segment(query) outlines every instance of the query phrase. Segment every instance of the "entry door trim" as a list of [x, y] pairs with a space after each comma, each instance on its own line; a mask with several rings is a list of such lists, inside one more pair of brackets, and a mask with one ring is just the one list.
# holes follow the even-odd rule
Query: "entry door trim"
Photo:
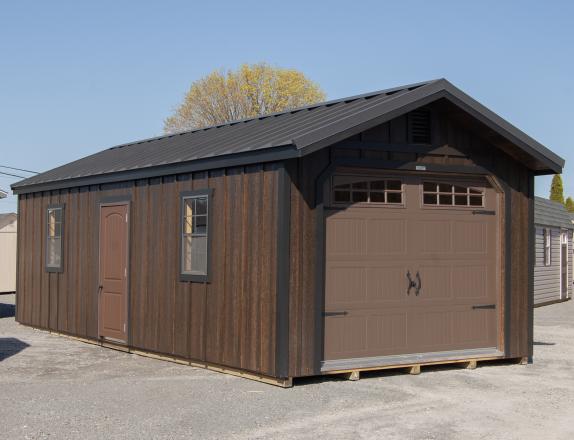
[[[130, 250], [131, 226], [131, 196], [125, 195], [123, 196], [113, 196], [102, 198], [99, 203], [98, 214], [98, 275], [97, 282], [98, 320], [98, 338], [125, 345], [129, 345], [131, 340], [130, 327], [130, 272], [130, 267], [131, 255]], [[126, 328], [125, 333], [127, 338], [124, 340], [101, 336], [101, 314], [100, 305], [101, 307], [100, 297], [101, 293], [99, 287], [101, 284], [101, 254], [100, 250], [101, 238], [101, 219], [102, 207], [109, 206], [126, 206], [127, 215], [126, 236], [126, 279], [125, 286], [126, 290], [125, 301], [125, 316]]]

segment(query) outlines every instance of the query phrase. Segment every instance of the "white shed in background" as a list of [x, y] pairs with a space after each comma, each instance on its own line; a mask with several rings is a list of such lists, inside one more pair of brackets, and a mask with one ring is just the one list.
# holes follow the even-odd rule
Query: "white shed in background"
[[15, 292], [16, 288], [16, 266], [17, 244], [17, 214], [12, 213], [0, 214], [0, 293]]

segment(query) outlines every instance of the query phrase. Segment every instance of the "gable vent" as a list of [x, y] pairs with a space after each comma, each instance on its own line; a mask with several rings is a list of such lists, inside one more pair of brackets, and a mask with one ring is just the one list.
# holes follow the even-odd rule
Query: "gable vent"
[[408, 113], [408, 128], [409, 142], [416, 144], [431, 144], [431, 112], [427, 109], [418, 109]]

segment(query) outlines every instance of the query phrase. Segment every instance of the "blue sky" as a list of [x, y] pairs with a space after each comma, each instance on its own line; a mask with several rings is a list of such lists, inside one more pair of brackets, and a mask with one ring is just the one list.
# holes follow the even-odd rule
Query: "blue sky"
[[[443, 76], [567, 160], [564, 191], [574, 196], [571, 138], [574, 94], [574, 1], [485, 1], [475, 2], [451, 1], [269, 1], [262, 2], [120, 1], [22, 1], [2, 2], [0, 11], [0, 165], [43, 171], [119, 143], [161, 134], [164, 120], [178, 104], [192, 81], [217, 68], [236, 68], [240, 63], [264, 61], [274, 65], [299, 69], [322, 86], [330, 99]], [[0, 213], [16, 210], [15, 197], [0, 200]], [[547, 195], [549, 178], [537, 178], [537, 195]], [[0, 187], [6, 189], [15, 179], [0, 175]]]

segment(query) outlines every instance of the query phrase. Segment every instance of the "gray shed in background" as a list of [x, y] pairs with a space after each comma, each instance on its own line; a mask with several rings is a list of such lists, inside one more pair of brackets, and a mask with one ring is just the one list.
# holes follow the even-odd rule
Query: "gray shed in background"
[[535, 250], [534, 285], [534, 304], [537, 306], [569, 299], [572, 295], [572, 274], [574, 268], [572, 254], [573, 250], [573, 228], [572, 217], [562, 204], [536, 196], [535, 203]]

